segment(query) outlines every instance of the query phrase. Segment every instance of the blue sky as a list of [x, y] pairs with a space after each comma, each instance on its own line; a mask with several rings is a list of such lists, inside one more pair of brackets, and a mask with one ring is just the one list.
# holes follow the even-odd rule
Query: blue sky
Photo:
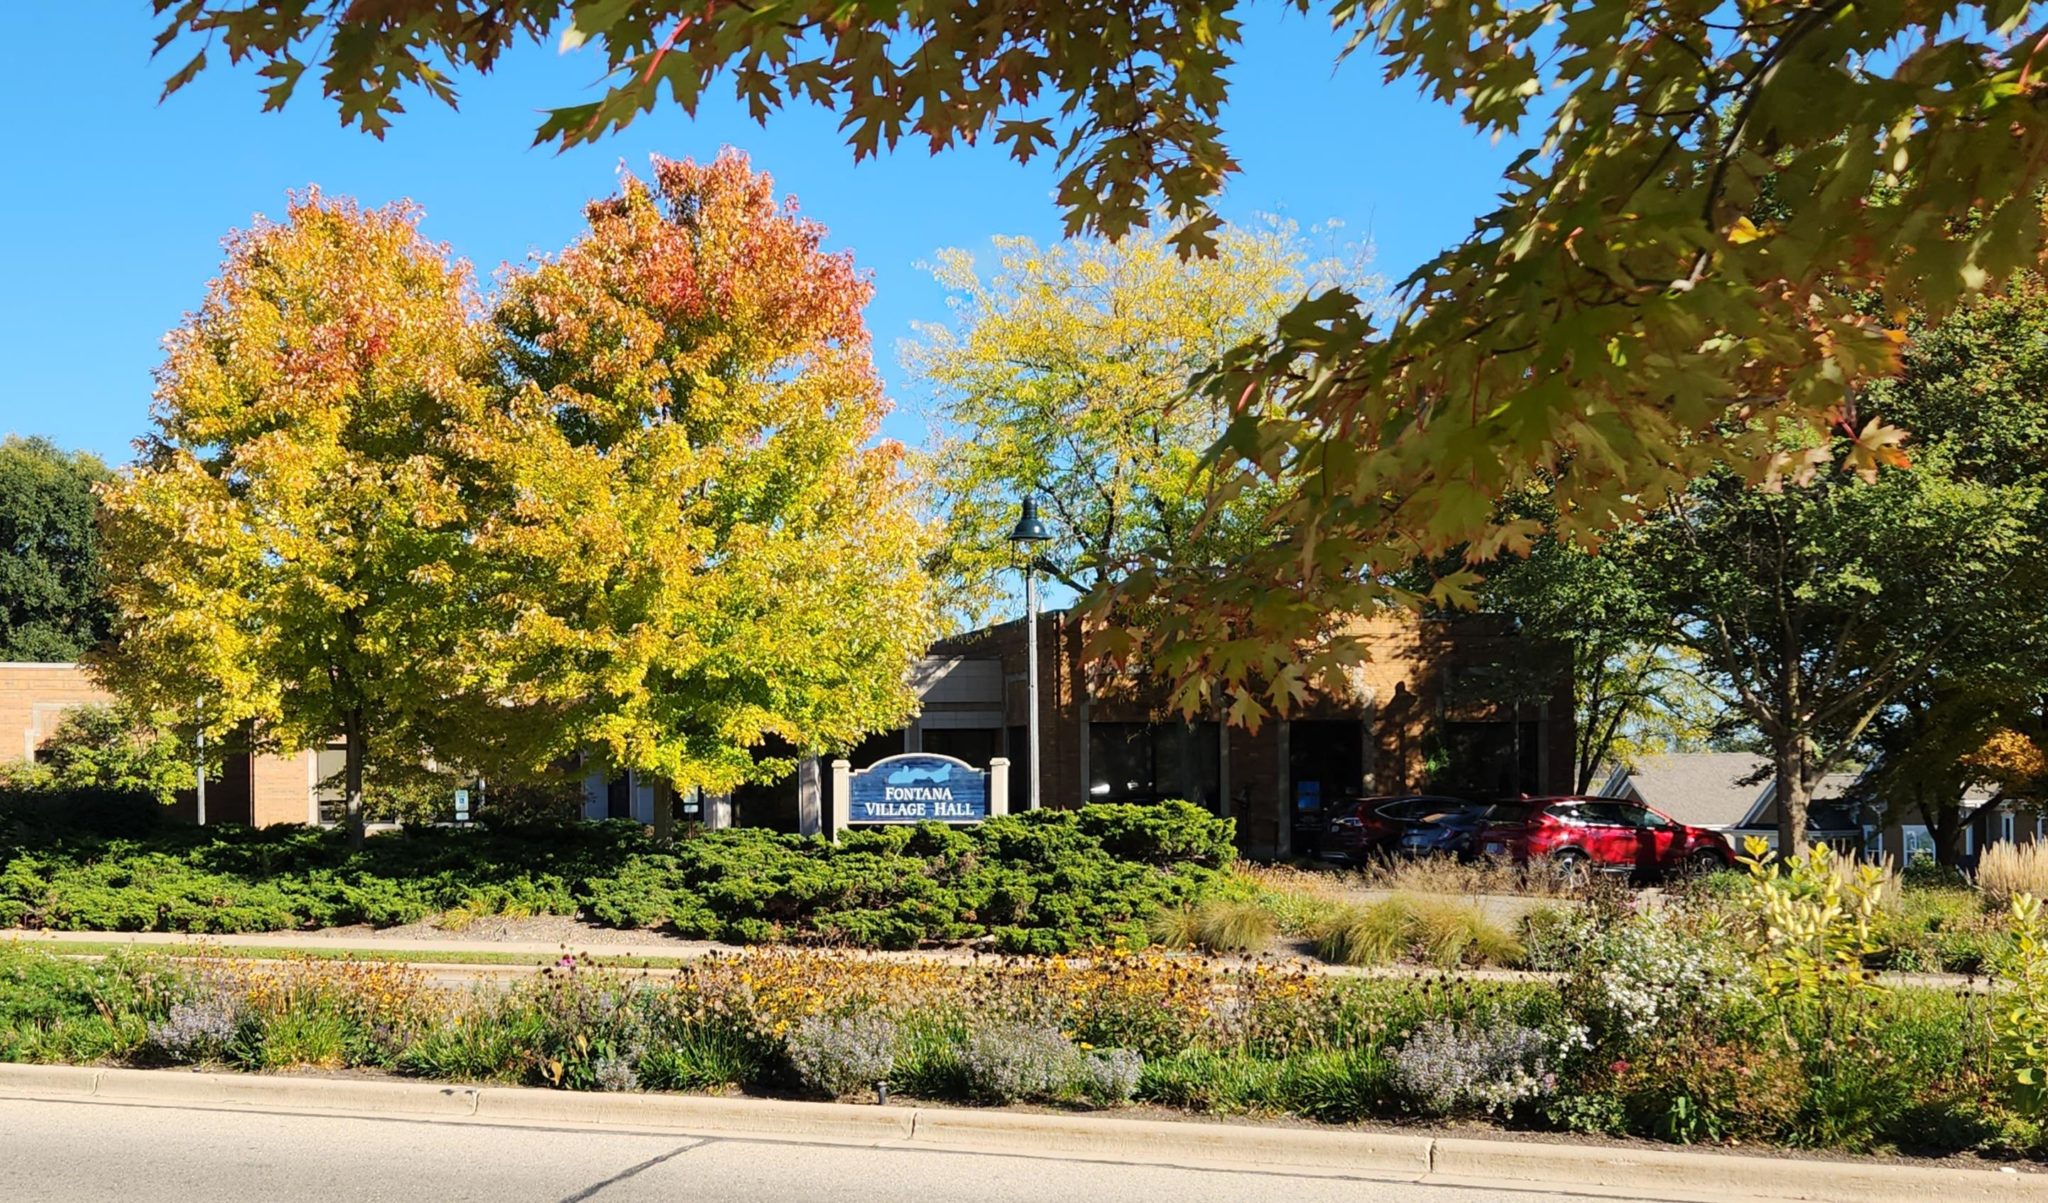
[[[262, 114], [253, 74], [219, 65], [160, 105], [161, 78], [184, 57], [147, 58], [154, 27], [144, 0], [102, 0], [89, 6], [16, 5], [0, 55], [0, 110], [9, 113], [9, 169], [0, 175], [0, 227], [11, 232], [0, 315], [0, 432], [44, 435], [122, 463], [145, 423], [161, 336], [198, 302], [219, 261], [221, 236], [258, 213], [280, 213], [285, 192], [311, 183], [376, 204], [407, 196], [425, 207], [425, 232], [471, 260], [485, 279], [501, 264], [560, 247], [578, 231], [583, 200], [611, 191], [621, 162], [642, 171], [650, 153], [708, 158], [726, 144], [740, 146], [873, 274], [878, 292], [869, 312], [879, 361], [898, 406], [885, 432], [914, 443], [925, 438], [920, 396], [899, 365], [897, 348], [915, 322], [945, 319], [944, 294], [918, 265], [946, 245], [983, 251], [994, 234], [1059, 235], [1050, 160], [1020, 166], [986, 145], [934, 157], [913, 146], [855, 166], [830, 113], [798, 106], [757, 127], [730, 103], [708, 103], [696, 119], [661, 109], [605, 143], [564, 153], [529, 147], [540, 109], [585, 100], [599, 70], [594, 58], [535, 47], [510, 56], [494, 78], [466, 77], [459, 113], [419, 96], [383, 142], [343, 128], [311, 86], [286, 114]], [[1368, 59], [1334, 66], [1337, 42], [1317, 21], [1253, 9], [1224, 127], [1244, 169], [1224, 198], [1226, 216], [1278, 212], [1307, 226], [1341, 221], [1345, 240], [1372, 240], [1379, 271], [1396, 277], [1463, 234], [1494, 197], [1513, 147], [1489, 143], [1406, 84], [1384, 85]]]

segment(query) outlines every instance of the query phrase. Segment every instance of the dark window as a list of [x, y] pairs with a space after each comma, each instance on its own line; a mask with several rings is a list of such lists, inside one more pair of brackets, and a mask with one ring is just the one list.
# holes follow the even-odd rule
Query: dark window
[[1626, 807], [1622, 804], [1613, 802], [1587, 802], [1579, 805], [1581, 821], [1591, 825], [1606, 826], [1635, 826], [1630, 811], [1638, 808]]
[[854, 769], [863, 769], [886, 757], [903, 754], [905, 750], [905, 731], [900, 728], [891, 731], [869, 734], [847, 754], [846, 758]]
[[1002, 734], [999, 729], [926, 729], [921, 732], [922, 751], [932, 754], [949, 756], [979, 768], [986, 768], [990, 760], [996, 756]]
[[630, 777], [624, 773], [606, 780], [606, 818], [611, 819], [628, 819], [632, 817], [631, 808], [631, 790]]
[[1363, 793], [1363, 726], [1356, 720], [1297, 720], [1289, 726], [1289, 777], [1294, 811], [1312, 813]]
[[1508, 797], [1539, 792], [1541, 722], [1532, 720], [1518, 722], [1444, 722], [1441, 726], [1442, 756], [1432, 772], [1432, 787], [1450, 794], [1479, 797]]
[[1007, 757], [1010, 761], [1009, 778], [1009, 809], [1011, 813], [1021, 813], [1029, 804], [1029, 776], [1031, 765], [1028, 730], [1025, 726], [1010, 726], [1006, 732]]
[[1091, 723], [1089, 731], [1089, 801], [1152, 801], [1184, 799], [1214, 810], [1220, 795], [1220, 732], [1216, 723], [1179, 724]]

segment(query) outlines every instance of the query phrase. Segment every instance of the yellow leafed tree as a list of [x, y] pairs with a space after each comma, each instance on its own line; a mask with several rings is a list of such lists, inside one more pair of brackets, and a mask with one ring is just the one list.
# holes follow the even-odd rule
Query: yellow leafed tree
[[403, 205], [371, 211], [312, 192], [292, 199], [283, 223], [262, 222], [229, 238], [227, 260], [199, 309], [171, 334], [157, 380], [153, 427], [136, 466], [103, 489], [107, 578], [117, 608], [113, 640], [95, 667], [118, 691], [157, 710], [197, 717], [216, 732], [253, 720], [260, 737], [294, 750], [344, 736], [346, 809], [352, 839], [361, 840], [364, 766], [381, 740], [414, 753], [452, 718], [448, 697], [458, 681], [457, 634], [475, 615], [464, 583], [474, 558], [466, 500], [447, 469], [450, 441], [480, 409], [473, 293], [467, 268], [417, 233], [417, 210]]

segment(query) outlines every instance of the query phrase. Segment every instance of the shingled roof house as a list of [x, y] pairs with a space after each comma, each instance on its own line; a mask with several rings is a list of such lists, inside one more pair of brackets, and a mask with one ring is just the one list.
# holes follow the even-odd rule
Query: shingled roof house
[[[1636, 801], [1654, 807], [1680, 822], [1723, 832], [1739, 852], [1746, 837], [1756, 835], [1776, 846], [1778, 817], [1775, 785], [1768, 762], [1755, 754], [1736, 752], [1663, 753], [1644, 757], [1635, 765], [1616, 765], [1598, 791], [1601, 796]], [[1808, 814], [1808, 838], [1847, 850], [1862, 850], [1868, 837], [1858, 806], [1846, 798], [1860, 774], [1836, 773], [1823, 778], [1814, 791]]]

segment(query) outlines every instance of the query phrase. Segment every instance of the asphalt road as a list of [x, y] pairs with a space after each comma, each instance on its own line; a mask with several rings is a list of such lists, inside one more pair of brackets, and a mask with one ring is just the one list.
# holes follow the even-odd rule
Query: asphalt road
[[1240, 1203], [1249, 1199], [1309, 1203], [1541, 1203], [1587, 1195], [1175, 1168], [916, 1149], [886, 1149], [622, 1132], [0, 1098], [0, 1198], [9, 1203], [324, 1203], [399, 1200], [409, 1203], [713, 1203], [1088, 1203]]

